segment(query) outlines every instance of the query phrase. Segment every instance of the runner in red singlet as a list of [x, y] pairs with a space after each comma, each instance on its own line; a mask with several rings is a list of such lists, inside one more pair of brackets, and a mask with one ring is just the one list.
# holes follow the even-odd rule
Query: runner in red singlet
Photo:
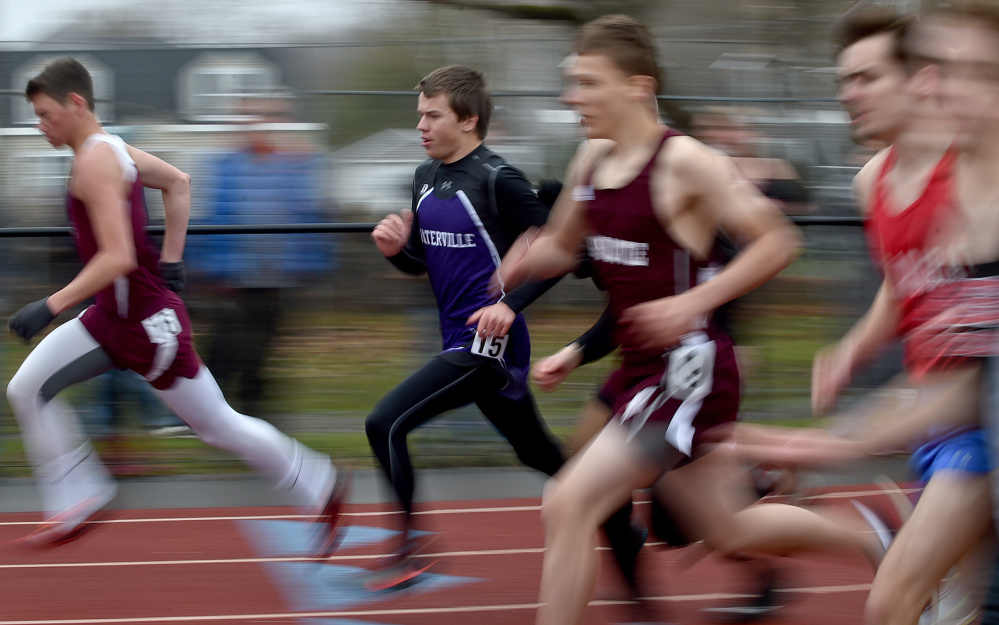
[[[827, 409], [858, 367], [875, 357], [881, 345], [900, 337], [904, 342], [906, 371], [855, 413], [865, 418], [847, 440], [818, 431], [798, 431], [783, 437], [762, 430], [740, 431], [740, 442], [768, 441], [759, 456], [807, 465], [850, 461], [870, 453], [915, 447], [912, 464], [925, 487], [914, 510], [888, 550], [874, 580], [865, 613], [871, 624], [970, 623], [983, 593], [981, 562], [995, 548], [988, 543], [988, 475], [991, 465], [982, 431], [977, 427], [981, 361], [957, 352], [946, 335], [952, 330], [934, 319], [950, 319], [967, 300], [962, 288], [976, 255], [967, 229], [973, 220], [961, 204], [958, 180], [960, 152], [954, 142], [954, 124], [932, 97], [937, 69], [909, 52], [915, 28], [886, 9], [862, 5], [844, 17], [840, 55], [840, 96], [853, 121], [854, 137], [861, 142], [873, 140], [891, 144], [862, 169], [854, 182], [873, 254], [886, 276], [870, 310], [839, 343], [818, 353], [813, 371], [813, 405], [818, 413]], [[959, 568], [934, 601], [940, 582], [957, 564]], [[744, 453], [753, 446], [739, 444]]]

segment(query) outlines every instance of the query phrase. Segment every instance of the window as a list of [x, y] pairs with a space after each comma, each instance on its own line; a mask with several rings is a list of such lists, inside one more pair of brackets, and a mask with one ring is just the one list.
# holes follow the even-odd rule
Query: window
[[249, 115], [239, 109], [244, 96], [271, 92], [278, 87], [280, 79], [279, 72], [271, 63], [254, 53], [238, 54], [222, 54], [210, 53], [201, 56], [181, 72], [180, 85], [181, 116], [191, 121], [214, 122], [240, 121]]

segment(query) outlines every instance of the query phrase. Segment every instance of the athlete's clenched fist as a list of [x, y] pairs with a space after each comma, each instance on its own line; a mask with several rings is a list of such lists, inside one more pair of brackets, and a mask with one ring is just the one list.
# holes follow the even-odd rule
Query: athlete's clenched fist
[[413, 212], [407, 209], [398, 214], [391, 214], [382, 219], [372, 231], [372, 238], [381, 252], [387, 257], [395, 256], [403, 249], [409, 238], [413, 220]]

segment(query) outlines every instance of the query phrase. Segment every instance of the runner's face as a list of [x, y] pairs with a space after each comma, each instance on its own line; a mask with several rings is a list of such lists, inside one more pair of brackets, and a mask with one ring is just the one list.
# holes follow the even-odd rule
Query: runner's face
[[614, 64], [607, 56], [600, 54], [578, 55], [565, 69], [565, 85], [561, 98], [564, 103], [573, 107], [578, 114], [589, 138], [609, 138], [615, 128], [627, 114], [628, 110], [625, 105], [628, 101], [630, 85], [627, 75]]
[[889, 34], [880, 34], [860, 40], [842, 51], [837, 59], [838, 71], [838, 98], [850, 117], [851, 133], [856, 142], [862, 144], [874, 141], [881, 142], [892, 142], [903, 127], [911, 112], [912, 98], [905, 88], [907, 77], [902, 64], [892, 54], [893, 36]]
[[927, 34], [921, 41], [924, 47], [923, 54], [937, 63], [940, 71], [936, 92], [941, 104], [959, 122], [958, 141], [964, 145], [975, 144], [983, 140], [994, 140], [983, 132], [999, 120], [999, 33], [966, 18], [929, 26]]
[[44, 93], [37, 93], [30, 98], [35, 114], [39, 119], [37, 127], [45, 136], [49, 143], [55, 147], [60, 147], [66, 144], [69, 130], [74, 118], [74, 106], [70, 101], [63, 105]]
[[478, 117], [472, 117], [466, 120], [459, 120], [456, 114], [450, 107], [447, 95], [443, 93], [428, 98], [421, 92], [418, 97], [418, 111], [420, 118], [417, 128], [421, 134], [422, 145], [430, 158], [439, 159], [446, 163], [452, 162], [467, 154], [466, 149], [476, 146], [479, 138], [475, 132]]

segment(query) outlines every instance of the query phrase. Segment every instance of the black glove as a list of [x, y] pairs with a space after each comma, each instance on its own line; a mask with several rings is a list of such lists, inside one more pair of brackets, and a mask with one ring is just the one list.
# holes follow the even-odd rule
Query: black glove
[[158, 264], [158, 270], [160, 275], [166, 283], [167, 288], [176, 293], [182, 292], [184, 288], [186, 275], [184, 261], [168, 262], [160, 260]]
[[47, 297], [25, 306], [9, 318], [8, 325], [10, 332], [27, 341], [51, 323], [56, 317], [47, 306]]

